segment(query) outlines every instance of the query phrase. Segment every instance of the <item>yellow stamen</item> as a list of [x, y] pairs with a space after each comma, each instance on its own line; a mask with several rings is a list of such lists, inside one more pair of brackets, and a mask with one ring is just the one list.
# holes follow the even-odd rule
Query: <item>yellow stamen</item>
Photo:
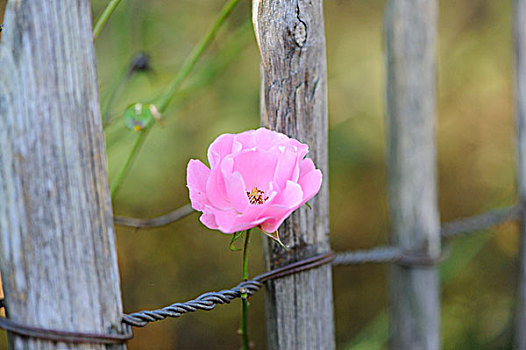
[[267, 201], [269, 197], [265, 196], [265, 192], [261, 190], [260, 191], [257, 187], [253, 187], [253, 188], [250, 192], [246, 192], [249, 199], [250, 204], [259, 205], [263, 204]]

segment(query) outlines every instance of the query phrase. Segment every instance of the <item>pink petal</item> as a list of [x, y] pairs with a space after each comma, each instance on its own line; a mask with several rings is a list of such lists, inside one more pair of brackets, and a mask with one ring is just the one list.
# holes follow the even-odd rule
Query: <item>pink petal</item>
[[304, 157], [308, 152], [309, 148], [307, 144], [304, 144], [295, 139], [291, 138], [289, 144], [291, 146], [297, 151], [300, 156], [301, 159], [305, 158]]
[[269, 183], [273, 180], [274, 173], [278, 159], [277, 155], [274, 153], [257, 149], [249, 150], [243, 151], [234, 157], [234, 166], [233, 170], [239, 172], [243, 178], [247, 191], [249, 191], [254, 187], [264, 191], [268, 190]]
[[189, 189], [191, 203], [193, 208], [197, 210], [203, 210], [204, 206], [209, 203], [206, 196], [206, 184], [210, 174], [210, 169], [200, 161], [198, 160], [191, 159], [188, 164], [187, 169], [187, 186]]
[[268, 208], [271, 208], [278, 194], [274, 189], [277, 188], [275, 184], [271, 183], [268, 191], [266, 194], [269, 198], [264, 204], [258, 205], [249, 204], [243, 212], [237, 218], [233, 226], [239, 231], [244, 230], [255, 227], [259, 225], [265, 221], [271, 218], [271, 215], [267, 215]]
[[215, 217], [212, 213], [203, 213], [200, 218], [200, 220], [204, 225], [210, 229], [218, 229], [218, 226], [216, 222]]
[[297, 153], [293, 149], [289, 147], [283, 147], [280, 155], [274, 176], [274, 180], [280, 188], [284, 188], [286, 184], [287, 180], [293, 180], [295, 173], [299, 173], [299, 169]]
[[267, 210], [266, 209], [265, 216], [271, 217], [261, 224], [261, 228], [266, 232], [273, 233], [293, 211], [303, 204], [303, 193], [301, 188], [298, 184], [288, 180], [285, 190], [281, 193]]
[[232, 152], [233, 142], [235, 136], [232, 134], [223, 134], [216, 138], [209, 147], [207, 154], [208, 160], [212, 169], [219, 165], [220, 162], [224, 157]]
[[235, 227], [235, 232], [237, 232], [247, 230], [258, 226], [266, 220], [268, 219], [266, 218], [262, 218], [252, 221], [247, 221], [240, 219], [237, 220]]
[[249, 200], [243, 179], [239, 172], [234, 172], [229, 178], [225, 178], [226, 188], [229, 200], [234, 208], [242, 214], [250, 204]]
[[238, 232], [237, 228], [235, 227], [236, 221], [239, 215], [235, 209], [231, 209], [229, 210], [215, 210], [214, 214], [218, 228], [218, 229], [224, 233], [231, 233]]
[[230, 155], [223, 159], [221, 166], [221, 170], [223, 177], [225, 180], [226, 192], [229, 200], [232, 206], [241, 213], [244, 211], [249, 204], [249, 199], [246, 193], [246, 189], [244, 181], [240, 173], [238, 172], [233, 172], [234, 160]]
[[285, 189], [283, 190], [272, 204], [279, 206], [283, 206], [287, 208], [293, 208], [295, 209], [301, 205], [304, 198], [304, 194], [301, 186], [297, 183], [291, 181], [287, 181]]
[[300, 164], [300, 177], [306, 174], [315, 169], [315, 166], [313, 162], [310, 158], [306, 158], [302, 160]]
[[300, 175], [300, 165], [304, 162], [303, 158], [305, 157], [308, 147], [298, 142], [299, 146], [294, 146], [290, 143], [286, 146], [280, 146], [277, 148], [280, 153], [280, 156], [277, 168], [275, 173], [274, 178], [277, 184], [282, 188], [285, 186], [286, 180], [290, 180], [297, 182]]
[[255, 131], [255, 143], [259, 149], [268, 150], [274, 147], [279, 145], [288, 144], [290, 140], [286, 135], [264, 128], [260, 128]]
[[322, 181], [322, 172], [318, 169], [309, 172], [301, 177], [300, 176], [299, 183], [304, 193], [303, 204], [309, 200], [317, 194], [320, 189]]
[[260, 226], [262, 230], [268, 233], [272, 233], [276, 231], [281, 225], [284, 221], [284, 220], [288, 218], [293, 211], [292, 209], [287, 209], [289, 210], [282, 210], [281, 215], [274, 218], [269, 219], [262, 223]]
[[235, 142], [239, 144], [240, 144], [242, 149], [250, 149], [256, 147], [255, 135], [256, 131], [257, 130], [249, 130], [235, 135]]
[[221, 209], [229, 209], [232, 207], [228, 199], [225, 181], [220, 169], [212, 169], [206, 185], [206, 195], [210, 203], [215, 207]]
[[199, 190], [204, 191], [206, 187], [206, 183], [210, 174], [210, 169], [204, 164], [200, 160], [192, 159], [188, 162], [187, 171], [187, 181], [188, 187], [194, 188]]

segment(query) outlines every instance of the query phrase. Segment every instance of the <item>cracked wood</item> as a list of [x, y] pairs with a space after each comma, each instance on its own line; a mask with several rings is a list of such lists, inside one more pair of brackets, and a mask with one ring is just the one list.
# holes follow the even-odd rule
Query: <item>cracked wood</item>
[[[122, 311], [111, 204], [107, 180], [105, 149], [99, 110], [95, 57], [92, 34], [90, 2], [86, 0], [12, 1], [8, 2], [0, 47], [0, 181], [0, 263], [8, 316], [15, 321], [33, 326], [80, 332], [107, 333], [121, 329]], [[11, 335], [9, 341], [12, 349], [105, 349], [104, 345], [66, 344]], [[113, 345], [111, 349], [126, 349], [125, 345]]]
[[[253, 22], [261, 57], [261, 122], [263, 126], [285, 133], [309, 145], [310, 149], [309, 155], [325, 175], [321, 191], [311, 202], [312, 210], [306, 207], [298, 209], [279, 229], [280, 238], [290, 248], [287, 252], [269, 240], [264, 244], [267, 269], [274, 269], [305, 258], [330, 251], [328, 211], [328, 156], [327, 81], [325, 43], [322, 0], [305, 1], [301, 0], [253, 0]], [[334, 349], [334, 331], [331, 266], [325, 266], [270, 282], [267, 291], [267, 338], [269, 349]]]

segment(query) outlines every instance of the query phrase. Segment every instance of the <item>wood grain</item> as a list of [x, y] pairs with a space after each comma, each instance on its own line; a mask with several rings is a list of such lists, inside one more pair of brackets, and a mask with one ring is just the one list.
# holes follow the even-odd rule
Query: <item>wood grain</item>
[[[12, 1], [8, 2], [0, 51], [0, 262], [8, 315], [11, 319], [28, 325], [74, 331], [107, 333], [119, 330], [122, 311], [111, 204], [107, 180], [105, 148], [100, 117], [95, 58], [92, 36], [91, 13], [89, 0]], [[9, 338], [12, 349], [104, 349], [103, 345], [69, 345], [15, 336]], [[124, 349], [124, 345], [111, 347]]]
[[[436, 26], [438, 9], [436, 0], [389, 0], [385, 14], [385, 35], [387, 62], [387, 94], [386, 122], [388, 126], [388, 186], [391, 233], [392, 243], [411, 253], [434, 258], [440, 256], [440, 228], [437, 198], [435, 127], [436, 62]], [[438, 273], [436, 267], [404, 267], [395, 265], [390, 268], [390, 335], [389, 344], [391, 349], [409, 350], [440, 349], [440, 306]]]
[[[253, 21], [261, 57], [261, 125], [296, 138], [310, 146], [310, 156], [324, 175], [321, 191], [311, 202], [312, 210], [306, 207], [300, 208], [279, 229], [280, 237], [290, 249], [286, 251], [267, 239], [265, 257], [268, 270], [305, 258], [330, 251], [328, 211], [328, 133], [326, 56], [322, 0], [253, 0]], [[331, 267], [326, 265], [312, 270], [270, 282], [267, 291], [267, 338], [269, 349], [334, 349], [334, 329]]]

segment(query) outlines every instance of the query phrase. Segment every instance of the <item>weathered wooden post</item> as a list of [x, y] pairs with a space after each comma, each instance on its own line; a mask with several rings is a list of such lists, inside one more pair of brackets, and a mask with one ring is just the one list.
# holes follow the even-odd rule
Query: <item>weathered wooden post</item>
[[[8, 2], [0, 47], [0, 247], [2, 277], [9, 319], [30, 326], [70, 331], [108, 334], [120, 330], [122, 311], [111, 204], [107, 181], [105, 149], [100, 117], [89, 0], [12, 1]], [[105, 345], [62, 343], [12, 335], [9, 341], [13, 349], [103, 349]], [[126, 345], [113, 345], [118, 349], [124, 349]]]
[[[290, 249], [286, 251], [271, 242], [266, 242], [266, 263], [270, 270], [304, 258], [330, 251], [328, 211], [328, 144], [327, 93], [326, 58], [322, 0], [253, 0], [253, 22], [261, 56], [262, 85], [261, 96], [261, 121], [262, 125], [296, 138], [310, 146], [310, 155], [324, 175], [323, 187], [311, 204], [313, 209], [302, 208], [292, 215], [279, 230], [280, 237]], [[318, 268], [270, 282], [267, 291], [267, 336], [269, 349], [334, 349], [334, 333], [332, 293], [332, 278], [330, 264]]]
[[[526, 202], [526, 0], [515, 0], [514, 27], [515, 61], [515, 84], [517, 147], [517, 186], [519, 201], [523, 206]], [[515, 312], [515, 349], [526, 349], [526, 219], [523, 215], [520, 221], [519, 269], [517, 298]]]
[[[437, 204], [435, 126], [436, 53], [437, 0], [390, 0], [387, 5], [385, 23], [387, 66], [387, 106], [388, 142], [389, 202], [392, 242], [409, 254], [434, 259], [440, 256], [440, 225]], [[403, 350], [416, 349], [440, 349], [440, 308], [438, 272], [434, 266], [395, 266], [390, 269], [390, 348]]]

